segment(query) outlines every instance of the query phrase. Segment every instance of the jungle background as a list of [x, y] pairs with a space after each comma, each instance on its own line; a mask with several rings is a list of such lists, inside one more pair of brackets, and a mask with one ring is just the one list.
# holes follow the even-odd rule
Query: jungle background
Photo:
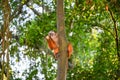
[[[56, 19], [56, 0], [0, 0], [0, 76], [1, 80], [3, 79], [12, 80], [55, 80], [57, 73], [56, 74], [57, 68], [57, 61], [54, 59], [53, 54], [48, 48], [45, 37], [51, 29], [52, 30], [56, 31], [57, 26]], [[120, 0], [64, 0], [65, 18], [65, 23], [66, 37], [69, 42], [73, 45], [74, 51], [71, 58], [70, 57], [70, 61], [73, 65], [72, 68], [68, 70], [67, 76], [67, 80], [120, 80], [120, 39], [119, 41], [120, 35]]]

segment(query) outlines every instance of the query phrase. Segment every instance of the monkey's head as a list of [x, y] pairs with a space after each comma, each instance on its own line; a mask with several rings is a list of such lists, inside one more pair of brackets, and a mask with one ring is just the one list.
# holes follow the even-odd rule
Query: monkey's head
[[46, 39], [52, 38], [53, 39], [57, 37], [57, 33], [54, 31], [49, 31], [48, 36], [47, 34]]
[[46, 37], [46, 39], [52, 39], [58, 46], [58, 34], [54, 31], [50, 31]]
[[56, 32], [54, 31], [50, 31], [48, 34], [50, 37], [55, 36], [56, 36]]
[[57, 37], [58, 39], [57, 33], [54, 31], [50, 31], [48, 34], [48, 36], [52, 38], [54, 41]]

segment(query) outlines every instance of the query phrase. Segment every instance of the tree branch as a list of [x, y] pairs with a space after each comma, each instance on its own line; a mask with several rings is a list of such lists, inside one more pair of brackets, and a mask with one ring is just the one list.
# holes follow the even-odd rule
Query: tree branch
[[26, 0], [23, 5], [22, 3], [21, 1], [21, 3], [14, 11], [12, 15], [10, 17], [10, 21], [14, 20], [12, 19], [18, 16], [22, 11], [23, 6], [24, 5], [28, 3], [30, 0]]
[[29, 4], [26, 4], [28, 8], [29, 7], [36, 15], [41, 16], [41, 12], [40, 14], [38, 11], [31, 7], [30, 6]]
[[119, 40], [118, 33], [117, 24], [115, 19], [113, 15], [113, 13], [109, 8], [108, 10], [114, 23], [114, 27], [115, 37], [116, 46], [117, 50], [118, 59], [120, 62], [120, 58], [119, 45]]

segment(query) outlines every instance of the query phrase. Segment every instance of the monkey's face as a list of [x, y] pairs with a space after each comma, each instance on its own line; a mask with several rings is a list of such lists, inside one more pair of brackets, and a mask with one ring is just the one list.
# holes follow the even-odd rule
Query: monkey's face
[[56, 35], [57, 34], [53, 31], [50, 31], [46, 37], [46, 39], [52, 38], [53, 40], [54, 38]]
[[48, 34], [54, 41], [57, 37], [57, 33], [53, 32], [55, 31], [50, 31]]
[[48, 34], [48, 35], [58, 46], [58, 34], [56, 32], [52, 31], [51, 30]]

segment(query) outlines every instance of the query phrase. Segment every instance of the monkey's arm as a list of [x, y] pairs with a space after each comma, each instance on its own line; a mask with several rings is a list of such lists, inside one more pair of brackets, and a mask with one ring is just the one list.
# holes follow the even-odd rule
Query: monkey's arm
[[70, 58], [72, 54], [73, 50], [73, 48], [71, 44], [69, 43], [67, 48], [68, 50], [67, 49], [68, 53], [68, 58]]
[[55, 47], [56, 49], [56, 45], [54, 41], [48, 36], [46, 36], [46, 39], [49, 47], [52, 51]]
[[48, 47], [53, 51], [55, 58], [56, 56], [59, 51], [59, 50], [56, 43], [53, 41], [51, 37], [47, 36], [46, 37], [46, 41], [47, 39]]

